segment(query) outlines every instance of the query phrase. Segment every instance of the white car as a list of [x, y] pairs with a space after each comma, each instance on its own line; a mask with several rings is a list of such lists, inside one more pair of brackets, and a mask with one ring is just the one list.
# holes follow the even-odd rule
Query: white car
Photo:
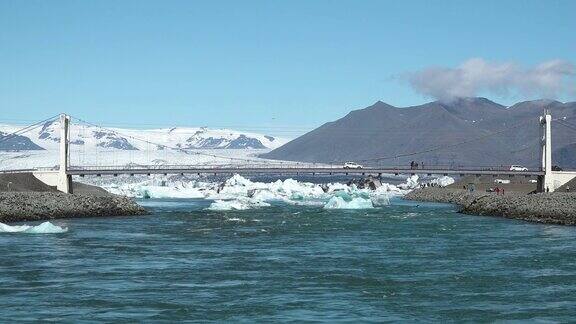
[[345, 169], [363, 169], [363, 166], [354, 162], [346, 162], [343, 167]]
[[512, 171], [528, 171], [528, 168], [518, 165], [512, 165], [509, 170]]

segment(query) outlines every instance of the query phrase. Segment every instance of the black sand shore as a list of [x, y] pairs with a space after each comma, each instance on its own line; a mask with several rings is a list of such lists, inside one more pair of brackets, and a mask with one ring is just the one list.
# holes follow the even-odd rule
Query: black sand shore
[[564, 192], [529, 194], [513, 193], [508, 193], [505, 195], [496, 195], [495, 193], [477, 192], [471, 193], [462, 189], [444, 188], [426, 188], [412, 191], [403, 198], [409, 200], [448, 203], [459, 205], [461, 213], [474, 215], [495, 216], [541, 223], [564, 225], [576, 225], [576, 193], [568, 193]]
[[54, 188], [46, 185], [29, 173], [21, 174], [6, 174], [0, 175], [0, 223], [12, 222], [46, 220], [62, 218], [100, 217], [138, 215], [146, 214], [146, 210], [140, 206], [132, 199], [111, 194], [101, 188], [79, 183], [73, 183], [74, 194], [61, 193]]

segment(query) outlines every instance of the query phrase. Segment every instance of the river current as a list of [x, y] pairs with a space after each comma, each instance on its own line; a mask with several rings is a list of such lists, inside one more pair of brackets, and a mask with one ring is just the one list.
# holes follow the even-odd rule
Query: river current
[[247, 322], [308, 321], [352, 321], [371, 322], [394, 321], [549, 321], [568, 322], [576, 319], [576, 228], [526, 223], [521, 221], [458, 214], [453, 206], [406, 202], [394, 197], [388, 207], [355, 210], [325, 209], [320, 206], [300, 206], [278, 203], [266, 208], [220, 211], [207, 210], [211, 202], [203, 199], [151, 199], [139, 201], [151, 211], [148, 216], [56, 220], [51, 223], [68, 230], [58, 233], [0, 233], [0, 322], [19, 320], [84, 322], [99, 321], [243, 321]]

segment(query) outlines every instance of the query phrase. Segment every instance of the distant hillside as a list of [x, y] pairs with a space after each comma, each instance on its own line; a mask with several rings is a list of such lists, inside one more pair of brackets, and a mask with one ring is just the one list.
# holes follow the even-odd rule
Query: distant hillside
[[[262, 156], [266, 158], [284, 160], [312, 162], [359, 161], [383, 157], [391, 157], [404, 154], [408, 156], [371, 163], [390, 166], [395, 164], [406, 165], [413, 161], [422, 162], [431, 165], [493, 166], [500, 165], [521, 164], [532, 167], [538, 167], [540, 152], [538, 118], [546, 107], [550, 109], [554, 118], [564, 117], [576, 124], [576, 102], [568, 103], [546, 100], [529, 101], [516, 104], [508, 108], [484, 98], [461, 98], [448, 103], [437, 101], [418, 106], [399, 108], [380, 102], [366, 108], [353, 111], [341, 119], [326, 124]], [[564, 167], [576, 167], [576, 132], [557, 123], [553, 127], [553, 160]], [[483, 138], [457, 147], [453, 144], [478, 138]], [[504, 129], [510, 130], [495, 136], [487, 136]], [[416, 155], [408, 155], [414, 152], [423, 152], [431, 149], [436, 150]], [[522, 126], [515, 126], [525, 122]]]

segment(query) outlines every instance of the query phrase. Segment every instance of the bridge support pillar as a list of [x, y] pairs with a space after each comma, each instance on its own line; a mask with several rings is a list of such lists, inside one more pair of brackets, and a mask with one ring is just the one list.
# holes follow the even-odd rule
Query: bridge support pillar
[[570, 181], [576, 178], [576, 172], [558, 171], [552, 171], [552, 154], [551, 131], [551, 126], [552, 118], [548, 110], [546, 111], [544, 116], [540, 117], [540, 121], [542, 132], [542, 171], [544, 171], [544, 175], [538, 177], [538, 191], [543, 192], [553, 192], [560, 188]]
[[72, 177], [67, 174], [67, 170], [69, 163], [69, 142], [68, 138], [69, 134], [69, 127], [70, 117], [64, 114], [60, 114], [60, 136], [59, 159], [59, 165], [58, 176], [57, 189], [62, 192], [67, 193], [72, 193]]

